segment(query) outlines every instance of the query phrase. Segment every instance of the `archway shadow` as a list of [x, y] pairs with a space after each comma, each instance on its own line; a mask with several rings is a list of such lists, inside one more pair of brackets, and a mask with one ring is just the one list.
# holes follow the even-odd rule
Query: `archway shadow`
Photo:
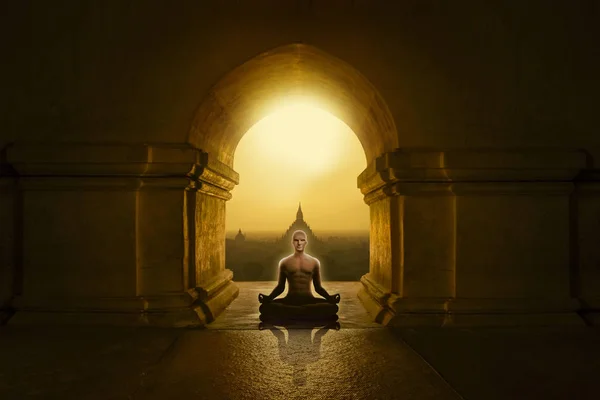
[[[321, 340], [330, 329], [340, 330], [340, 323], [336, 321], [325, 324], [316, 322], [274, 323], [266, 323], [262, 322], [258, 325], [260, 330], [268, 329], [276, 338], [278, 342], [278, 349], [280, 360], [285, 364], [290, 365], [293, 369], [292, 381], [295, 386], [305, 386], [308, 381], [308, 365], [317, 362], [321, 357]], [[312, 333], [317, 327], [318, 328], [313, 337]], [[287, 331], [287, 342], [285, 333]]]

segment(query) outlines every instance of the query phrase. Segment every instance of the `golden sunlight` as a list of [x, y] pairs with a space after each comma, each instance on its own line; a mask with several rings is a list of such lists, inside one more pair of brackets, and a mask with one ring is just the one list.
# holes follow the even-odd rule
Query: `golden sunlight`
[[299, 202], [301, 202], [305, 218], [317, 235], [321, 232], [346, 231], [369, 231], [369, 211], [356, 184], [356, 179], [366, 166], [365, 152], [354, 132], [343, 122], [331, 114], [319, 108], [305, 104], [295, 104], [280, 109], [256, 123], [244, 136], [237, 146], [233, 167], [240, 175], [240, 183], [233, 191], [233, 199], [227, 203], [227, 231], [271, 231], [283, 233], [295, 218]]

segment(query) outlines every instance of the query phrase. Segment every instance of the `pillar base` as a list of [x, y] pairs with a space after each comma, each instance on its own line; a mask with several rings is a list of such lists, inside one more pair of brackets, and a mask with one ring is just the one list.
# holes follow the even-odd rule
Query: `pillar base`
[[386, 305], [387, 299], [390, 294], [386, 294], [385, 290], [369, 278], [368, 273], [361, 278], [362, 287], [357, 294], [359, 299], [367, 311], [374, 321], [374, 322], [386, 325], [390, 317], [390, 311]]
[[7, 323], [11, 325], [71, 325], [80, 324], [126, 326], [183, 327], [202, 327], [211, 322], [238, 296], [239, 290], [232, 280], [232, 271], [226, 270], [206, 286], [193, 289], [186, 293], [167, 295], [108, 298], [78, 297], [46, 299], [17, 298], [13, 303], [16, 312]]
[[83, 325], [126, 326], [182, 327], [203, 327], [204, 325], [192, 309], [157, 313], [159, 312], [150, 313], [141, 311], [137, 312], [108, 312], [104, 311], [94, 312], [79, 311], [75, 312], [53, 311], [33, 311], [29, 310], [19, 311], [10, 319], [8, 325], [12, 326], [21, 325]]
[[[432, 298], [404, 299], [388, 292], [366, 275], [360, 280], [363, 286], [357, 295], [375, 322], [392, 327], [499, 327], [522, 326], [585, 326], [588, 319], [584, 320], [577, 312], [580, 307], [578, 300], [569, 299], [556, 301], [532, 299], [454, 299]], [[591, 321], [595, 321], [595, 325], [600, 324], [600, 313], [595, 314], [589, 313]]]
[[239, 289], [232, 280], [233, 274], [232, 270], [226, 269], [217, 277], [207, 284], [199, 287], [194, 290], [198, 298], [194, 303], [194, 309], [197, 314], [204, 324], [214, 321], [218, 315], [222, 313], [225, 309], [239, 294]]

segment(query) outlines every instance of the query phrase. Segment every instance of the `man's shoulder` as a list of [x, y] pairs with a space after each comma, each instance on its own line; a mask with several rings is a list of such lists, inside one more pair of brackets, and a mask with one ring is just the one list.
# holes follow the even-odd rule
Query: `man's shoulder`
[[305, 254], [306, 257], [310, 260], [316, 265], [320, 265], [320, 261], [315, 257], [308, 254]]
[[284, 266], [285, 266], [288, 261], [294, 256], [292, 255], [290, 255], [285, 257], [280, 260], [279, 265], [283, 267]]

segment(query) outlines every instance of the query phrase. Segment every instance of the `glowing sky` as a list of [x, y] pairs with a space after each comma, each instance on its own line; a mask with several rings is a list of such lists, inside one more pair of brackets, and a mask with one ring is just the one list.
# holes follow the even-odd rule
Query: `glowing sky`
[[235, 153], [234, 168], [240, 175], [240, 184], [232, 191], [233, 199], [227, 202], [226, 231], [274, 231], [283, 233], [294, 220], [299, 200], [302, 204], [305, 219], [318, 236], [318, 231], [367, 231], [369, 226], [369, 208], [363, 201], [363, 197], [356, 185], [356, 177], [366, 168], [366, 158], [360, 142], [351, 129], [340, 120], [324, 110], [304, 104], [294, 104], [280, 109], [256, 123], [240, 141]]

